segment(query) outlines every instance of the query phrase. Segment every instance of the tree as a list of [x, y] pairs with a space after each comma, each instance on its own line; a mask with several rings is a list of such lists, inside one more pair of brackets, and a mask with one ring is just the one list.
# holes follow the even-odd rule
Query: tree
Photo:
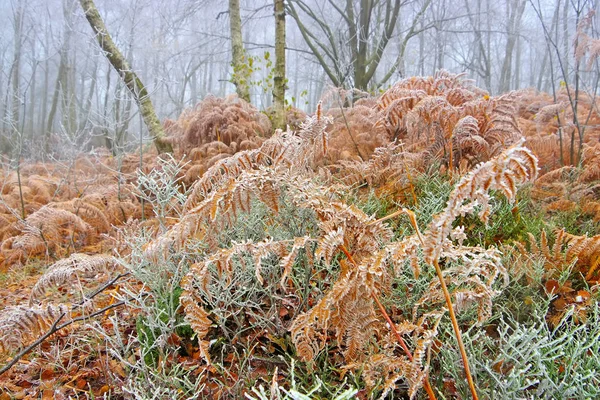
[[229, 0], [230, 29], [232, 52], [232, 64], [234, 72], [232, 79], [234, 85], [235, 85], [238, 96], [245, 101], [250, 102], [250, 97], [247, 73], [245, 73], [247, 67], [246, 63], [245, 54], [242, 38], [240, 9], [239, 0]]
[[23, 17], [23, 11], [22, 4], [19, 3], [15, 11], [14, 26], [14, 49], [12, 69], [12, 112], [11, 119], [12, 129], [15, 134], [15, 137], [18, 132], [20, 117], [20, 111], [22, 100], [21, 101], [20, 82], [20, 74], [21, 52], [23, 37], [22, 39]]
[[274, 73], [274, 84], [273, 95], [275, 115], [274, 116], [274, 128], [285, 129], [286, 124], [285, 111], [286, 68], [285, 59], [285, 49], [286, 37], [284, 0], [274, 0], [275, 30], [275, 51], [276, 59]]
[[[549, 52], [554, 54], [558, 67], [559, 74], [566, 93], [571, 111], [571, 125], [575, 128], [571, 130], [569, 145], [569, 163], [573, 165], [582, 163], [583, 148], [585, 131], [593, 111], [594, 107], [590, 108], [587, 116], [581, 119], [578, 112], [579, 104], [583, 95], [581, 90], [582, 80], [581, 60], [590, 49], [589, 46], [592, 42], [599, 43], [589, 37], [585, 31], [590, 27], [594, 13], [592, 6], [596, 3], [588, 0], [565, 1], [564, 15], [566, 20], [570, 5], [575, 13], [576, 30], [573, 45], [574, 64], [571, 72], [569, 68], [569, 56], [568, 45], [562, 53], [557, 36], [553, 35], [553, 28], [549, 29], [545, 22], [539, 1], [529, 0], [543, 28]], [[597, 63], [598, 53], [588, 54], [590, 66], [595, 63], [595, 76], [592, 84], [588, 91], [592, 96], [592, 103], [595, 103], [597, 90], [600, 83], [600, 70]], [[564, 163], [562, 152], [563, 145], [562, 124], [568, 121], [561, 121], [557, 112], [556, 118], [559, 124], [559, 137], [561, 152], [561, 163]], [[556, 91], [554, 81], [552, 88], [556, 102]], [[567, 40], [568, 31], [562, 32], [565, 36], [563, 43]], [[558, 35], [558, 28], [555, 28], [554, 35]], [[558, 0], [556, 11], [561, 6]], [[585, 15], [585, 9], [589, 9], [589, 14]], [[552, 21], [557, 23], [557, 17]]]
[[[350, 86], [362, 90], [379, 86], [387, 81], [398, 68], [398, 64], [402, 61], [408, 40], [430, 26], [419, 27], [419, 23], [432, 1], [425, 0], [414, 16], [408, 29], [401, 40], [401, 50], [396, 63], [387, 71], [378, 83], [372, 83], [386, 48], [395, 31], [400, 11], [404, 3], [400, 0], [375, 1], [371, 0], [346, 0], [344, 5], [340, 0], [327, 0], [331, 10], [325, 11], [316, 7], [311, 7], [303, 0], [291, 0], [287, 3], [289, 13], [295, 21], [306, 43], [335, 86]], [[338, 29], [330, 19], [332, 15], [337, 15], [341, 20], [340, 28], [345, 25], [345, 29]], [[323, 35], [325, 40], [312, 30], [315, 26]], [[305, 21], [309, 21], [314, 26], [309, 26]]]
[[96, 35], [98, 43], [113, 67], [122, 79], [138, 105], [142, 117], [144, 122], [147, 127], [155, 145], [159, 153], [172, 152], [172, 148], [171, 144], [165, 141], [165, 134], [161, 123], [157, 116], [153, 105], [150, 99], [146, 88], [131, 67], [113, 41], [93, 1], [94, 0], [79, 0], [84, 11], [86, 18]]
[[[499, 91], [500, 93], [510, 91], [510, 80], [512, 73], [512, 68], [513, 52], [520, 30], [521, 20], [525, 9], [526, 1], [524, 0], [510, 0], [507, 4], [507, 13], [508, 13], [506, 21], [507, 27], [507, 40], [505, 50], [505, 54], [500, 76]], [[515, 64], [515, 69], [518, 70], [520, 66]]]

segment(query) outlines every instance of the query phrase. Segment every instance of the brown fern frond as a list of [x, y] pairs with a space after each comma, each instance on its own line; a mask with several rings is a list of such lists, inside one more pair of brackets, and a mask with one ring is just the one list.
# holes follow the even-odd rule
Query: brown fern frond
[[64, 305], [55, 306], [51, 305], [34, 307], [21, 306], [7, 307], [0, 318], [0, 352], [10, 352], [23, 347], [50, 329], [57, 319], [70, 313]]
[[585, 275], [586, 280], [591, 281], [597, 274], [600, 263], [600, 234], [592, 237], [573, 235], [568, 233], [563, 229], [559, 229], [554, 232], [554, 242], [551, 248], [549, 248], [546, 231], [541, 232], [539, 246], [536, 239], [530, 234], [529, 240], [530, 250], [528, 251], [521, 245], [520, 252], [527, 257], [540, 258], [544, 260], [544, 267], [552, 276], [563, 271], [574, 264], [578, 271]]
[[204, 310], [200, 305], [201, 301], [193, 285], [193, 277], [200, 277], [206, 274], [205, 265], [194, 264], [190, 269], [189, 273], [185, 276], [181, 283], [183, 291], [180, 298], [185, 314], [186, 321], [189, 321], [191, 327], [198, 337], [199, 348], [201, 357], [209, 364], [211, 363], [209, 351], [210, 343], [205, 339], [211, 326], [212, 322], [208, 317], [209, 313]]
[[424, 250], [427, 262], [432, 263], [434, 259], [438, 259], [441, 253], [446, 239], [452, 231], [452, 223], [458, 215], [474, 212], [475, 201], [480, 208], [478, 215], [483, 221], [487, 221], [490, 212], [489, 203], [490, 197], [489, 190], [499, 190], [512, 202], [515, 197], [517, 184], [533, 181], [537, 175], [537, 160], [528, 148], [520, 147], [512, 147], [497, 157], [477, 167], [462, 178], [451, 194], [445, 211], [435, 216], [429, 227], [426, 244]]
[[54, 251], [78, 242], [82, 243], [89, 239], [91, 228], [83, 219], [69, 211], [54, 208], [50, 205], [46, 205], [27, 217], [22, 223], [21, 234], [15, 238], [12, 244], [12, 249], [19, 249], [29, 256], [34, 256], [43, 254], [48, 251]]
[[405, 118], [408, 135], [413, 137], [417, 137], [425, 127], [429, 126], [435, 121], [440, 121], [456, 111], [453, 106], [449, 103], [445, 97], [439, 96], [427, 96], [416, 104], [415, 107], [408, 112]]
[[566, 256], [567, 260], [572, 261], [576, 260], [576, 267], [585, 274], [586, 280], [590, 281], [598, 275], [598, 268], [600, 265], [600, 234], [592, 237], [572, 235], [572, 234], [565, 233], [564, 235], [567, 246]]
[[[369, 338], [377, 328], [373, 323], [376, 319], [376, 313], [370, 296], [379, 292], [377, 288], [377, 278], [367, 272], [367, 266], [358, 269], [350, 268], [342, 275], [338, 279], [333, 286], [317, 304], [308, 312], [297, 317], [290, 328], [292, 339], [302, 360], [307, 361], [314, 359], [326, 343], [327, 333], [330, 329], [334, 330], [337, 344], [346, 348], [345, 357], [359, 356], [369, 343], [362, 341], [364, 335], [350, 335], [360, 329]], [[349, 357], [347, 361], [353, 361]]]
[[102, 254], [90, 255], [75, 253], [65, 259], [62, 259], [51, 265], [41, 278], [37, 282], [33, 288], [30, 295], [30, 306], [35, 301], [44, 295], [49, 288], [61, 286], [68, 284], [74, 287], [81, 286], [81, 280], [95, 277], [98, 273], [103, 272], [108, 273], [108, 267], [113, 267], [117, 265], [117, 260], [111, 256]]
[[407, 381], [409, 393], [409, 398], [413, 399], [418, 391], [423, 385], [423, 381], [426, 375], [424, 371], [405, 357], [379, 353], [371, 356], [365, 364], [363, 372], [363, 378], [368, 389], [371, 390], [381, 383], [381, 379], [383, 379], [383, 385], [382, 398], [385, 398], [391, 391], [395, 389], [397, 381], [403, 379]]
[[81, 199], [77, 198], [68, 202], [56, 203], [52, 203], [49, 207], [66, 210], [78, 216], [92, 227], [96, 229], [97, 232], [109, 232], [111, 225], [104, 211], [90, 201], [90, 199]]
[[[181, 150], [188, 151], [196, 147], [218, 141], [228, 148], [234, 143], [239, 146], [243, 141], [254, 141], [256, 137], [268, 137], [271, 133], [271, 125], [267, 116], [259, 111], [250, 104], [234, 96], [230, 96], [225, 99], [209, 96], [192, 110], [186, 110], [175, 123], [171, 122], [168, 131], [172, 141], [178, 144]], [[216, 154], [212, 154], [209, 158]]]
[[510, 93], [497, 98], [494, 102], [494, 106], [492, 110], [488, 129], [484, 130], [481, 135], [489, 142], [491, 146], [495, 146], [501, 151], [513, 145], [520, 140], [523, 136], [519, 128], [516, 118], [516, 114], [514, 104], [514, 95]]
[[220, 187], [229, 180], [238, 176], [244, 172], [266, 167], [275, 167], [279, 166], [295, 173], [305, 172], [315, 160], [314, 146], [321, 146], [321, 150], [326, 150], [327, 136], [326, 127], [331, 119], [322, 116], [318, 117], [309, 117], [306, 122], [302, 124], [301, 129], [297, 136], [290, 132], [278, 131], [269, 139], [264, 142], [259, 149], [241, 151], [230, 157], [224, 158], [212, 165], [194, 185], [191, 193], [184, 206], [184, 210], [188, 211], [197, 206], [206, 198], [213, 189]]

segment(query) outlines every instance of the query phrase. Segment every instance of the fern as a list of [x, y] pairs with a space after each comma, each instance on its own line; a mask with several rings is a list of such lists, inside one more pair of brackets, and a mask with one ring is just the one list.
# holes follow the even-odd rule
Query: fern
[[[326, 189], [306, 178], [300, 179], [296, 174], [284, 173], [277, 166], [241, 172], [219, 187], [214, 187], [205, 199], [156, 243], [166, 241], [179, 246], [186, 236], [198, 231], [204, 236], [208, 229], [218, 221], [228, 221], [236, 209], [248, 210], [252, 203], [242, 200], [249, 194], [277, 211], [278, 196], [263, 195], [264, 188], [285, 188], [287, 198], [295, 207], [313, 210], [319, 221], [319, 235], [313, 238], [307, 237], [285, 242], [272, 241], [239, 243], [219, 250], [194, 267], [182, 282], [185, 311], [200, 340], [203, 356], [209, 361], [210, 346], [207, 337], [210, 325], [210, 310], [205, 309], [198, 291], [209, 297], [208, 286], [214, 277], [232, 277], [234, 262], [243, 262], [240, 253], [252, 255], [257, 280], [261, 282], [261, 264], [265, 257], [275, 254], [286, 274], [297, 249], [304, 248], [308, 242], [316, 241], [315, 257], [329, 264], [341, 249], [349, 259], [340, 261], [340, 274], [327, 292], [311, 309], [295, 318], [290, 329], [298, 356], [305, 361], [313, 360], [332, 338], [341, 349], [347, 364], [371, 363], [373, 368], [380, 369], [384, 359], [393, 364], [385, 365], [387, 375], [386, 391], [400, 377], [407, 379], [411, 396], [421, 387], [427, 368], [424, 356], [435, 335], [435, 328], [444, 308], [443, 291], [439, 281], [431, 283], [430, 290], [415, 307], [415, 317], [419, 322], [405, 333], [414, 335], [414, 355], [400, 357], [393, 355], [394, 344], [388, 344], [390, 353], [368, 361], [376, 343], [385, 339], [385, 326], [378, 316], [375, 299], [388, 289], [391, 267], [402, 265], [401, 260], [410, 259], [413, 267], [418, 264], [420, 248], [428, 264], [435, 265], [441, 260], [448, 262], [442, 276], [451, 283], [455, 306], [458, 312], [472, 303], [478, 304], [480, 322], [489, 318], [492, 298], [498, 293], [493, 287], [498, 276], [508, 277], [496, 250], [462, 246], [464, 235], [460, 228], [452, 229], [453, 222], [461, 214], [477, 212], [484, 221], [489, 217], [489, 190], [498, 190], [512, 200], [516, 193], [516, 185], [533, 180], [537, 173], [537, 161], [530, 151], [522, 147], [513, 147], [488, 163], [480, 165], [460, 181], [450, 197], [446, 210], [434, 218], [424, 235], [419, 232], [398, 242], [392, 242], [392, 232], [379, 220], [375, 220], [354, 207], [331, 199]], [[419, 308], [426, 306], [429, 311], [419, 315]]]
[[19, 306], [7, 307], [0, 318], [0, 352], [7, 352], [13, 351], [22, 347], [50, 329], [57, 320], [64, 317], [70, 313], [64, 305], [57, 306], [50, 305], [44, 306]]
[[521, 244], [515, 244], [522, 255], [531, 259], [539, 258], [543, 259], [545, 268], [550, 274], [556, 274], [561, 272], [574, 263], [577, 268], [585, 277], [586, 281], [592, 281], [597, 276], [600, 265], [600, 234], [592, 237], [573, 235], [568, 233], [563, 229], [559, 229], [554, 232], [555, 239], [552, 247], [549, 246], [546, 232], [542, 230], [539, 245], [531, 233], [529, 239], [530, 249], [528, 250]]
[[45, 294], [49, 288], [61, 286], [67, 284], [78, 286], [81, 292], [81, 282], [82, 279], [95, 277], [98, 273], [103, 271], [107, 272], [109, 266], [113, 267], [117, 264], [117, 260], [111, 256], [102, 254], [89, 256], [85, 254], [75, 253], [68, 258], [62, 259], [51, 265], [41, 278], [37, 282], [33, 288], [30, 295], [30, 305]]

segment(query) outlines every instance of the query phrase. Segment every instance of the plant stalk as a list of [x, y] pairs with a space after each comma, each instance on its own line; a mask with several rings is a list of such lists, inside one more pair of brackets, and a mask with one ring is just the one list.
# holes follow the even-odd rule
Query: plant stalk
[[[406, 355], [408, 359], [412, 362], [413, 358], [412, 354], [409, 349], [402, 337], [397, 330], [394, 323], [391, 319], [383, 306], [376, 295], [373, 293], [370, 295], [377, 304], [379, 309], [383, 315], [387, 322], [390, 328], [396, 337], [399, 343]], [[436, 400], [436, 397], [430, 384], [428, 374], [426, 374], [424, 379], [423, 386], [425, 390], [428, 395], [430, 400]], [[358, 267], [352, 256], [343, 244], [339, 247], [345, 255], [352, 264], [356, 267]]]
[[444, 280], [441, 268], [437, 259], [433, 263], [439, 280], [441, 285], [445, 300], [448, 308], [449, 314], [455, 334], [459, 347], [464, 366], [465, 373], [473, 399], [478, 400], [478, 397], [470, 370], [467, 356], [462, 339], [460, 330], [453, 307], [450, 294]]

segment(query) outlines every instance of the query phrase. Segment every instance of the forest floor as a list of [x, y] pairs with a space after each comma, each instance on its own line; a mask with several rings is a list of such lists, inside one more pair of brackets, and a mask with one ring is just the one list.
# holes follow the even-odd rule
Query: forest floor
[[[493, 98], [456, 75], [441, 73], [433, 77], [405, 79], [380, 96], [360, 100], [346, 109], [328, 107], [326, 97], [313, 117], [290, 111], [289, 123], [294, 132], [272, 132], [267, 116], [236, 98], [210, 98], [165, 126], [177, 151], [160, 157], [149, 147], [116, 157], [104, 152], [51, 162], [21, 161], [18, 170], [3, 164], [0, 174], [0, 399], [135, 398], [293, 399], [468, 398], [474, 389], [481, 398], [597, 398], [600, 394], [600, 117], [597, 103], [587, 96], [579, 101], [579, 121], [587, 121], [584, 142], [571, 149], [568, 140], [579, 128], [557, 124], [573, 118], [565, 99], [525, 90]], [[463, 360], [466, 355], [474, 386], [468, 384]]]

